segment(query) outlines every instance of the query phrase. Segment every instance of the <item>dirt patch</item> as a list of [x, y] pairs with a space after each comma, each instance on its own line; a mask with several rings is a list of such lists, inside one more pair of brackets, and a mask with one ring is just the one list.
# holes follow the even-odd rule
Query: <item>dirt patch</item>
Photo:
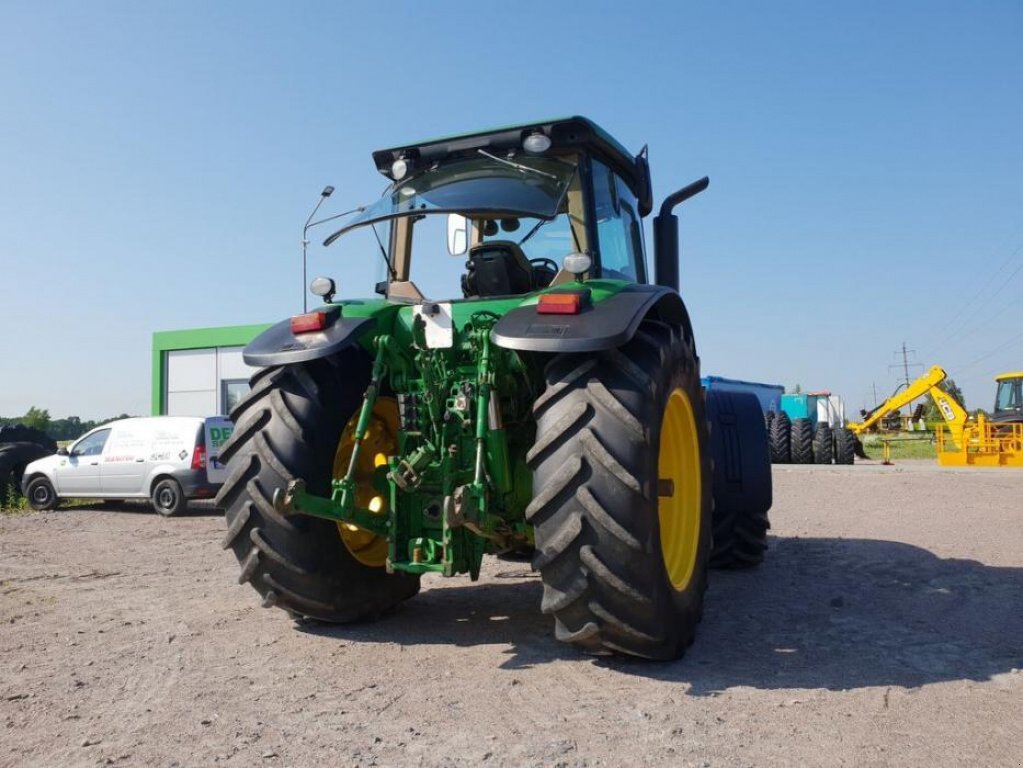
[[896, 467], [775, 467], [776, 500], [768, 561], [757, 572], [714, 572], [697, 643], [680, 663], [657, 664], [589, 658], [555, 641], [549, 621], [539, 613], [540, 585], [527, 563], [488, 559], [481, 581], [426, 579], [422, 594], [379, 623], [351, 627], [294, 626], [281, 611], [261, 609], [253, 589], [236, 585], [238, 566], [220, 547], [224, 521], [206, 509], [168, 520], [139, 508], [71, 511], [0, 518], [0, 765], [351, 765], [508, 766], [733, 765], [1019, 765], [1023, 719], [1023, 471], [951, 470], [907, 462]]

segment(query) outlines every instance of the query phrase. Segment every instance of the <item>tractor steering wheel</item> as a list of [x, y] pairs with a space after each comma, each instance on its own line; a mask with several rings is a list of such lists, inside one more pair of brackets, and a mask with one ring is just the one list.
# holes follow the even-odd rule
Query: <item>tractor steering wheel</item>
[[541, 257], [529, 260], [532, 275], [531, 280], [534, 289], [547, 288], [559, 271], [557, 263], [553, 259]]

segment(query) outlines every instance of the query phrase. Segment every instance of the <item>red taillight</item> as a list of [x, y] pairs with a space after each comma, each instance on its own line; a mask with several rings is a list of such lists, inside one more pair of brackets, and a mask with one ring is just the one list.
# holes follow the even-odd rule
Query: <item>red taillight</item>
[[537, 305], [537, 314], [579, 314], [589, 298], [588, 293], [576, 292], [557, 292], [540, 295]]
[[290, 321], [291, 330], [293, 334], [299, 334], [323, 330], [327, 325], [327, 313], [319, 311], [315, 311], [300, 315], [293, 316]]
[[206, 449], [204, 443], [198, 443], [195, 447], [193, 452], [191, 466], [191, 470], [201, 470], [206, 468]]

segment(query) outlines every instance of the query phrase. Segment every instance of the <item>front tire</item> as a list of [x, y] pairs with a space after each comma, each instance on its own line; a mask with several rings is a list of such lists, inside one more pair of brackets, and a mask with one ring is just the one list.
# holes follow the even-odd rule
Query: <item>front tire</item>
[[232, 549], [242, 567], [238, 583], [250, 583], [263, 598], [263, 606], [282, 608], [295, 618], [308, 618], [336, 624], [372, 618], [419, 592], [419, 577], [403, 573], [387, 574], [384, 567], [373, 567], [358, 561], [345, 544], [335, 522], [303, 515], [283, 516], [272, 505], [273, 492], [295, 478], [305, 479], [309, 493], [329, 497], [335, 458], [344, 428], [359, 407], [369, 379], [370, 361], [362, 349], [352, 349], [330, 358], [263, 369], [252, 377], [251, 390], [231, 415], [236, 428], [220, 455], [227, 464], [227, 478], [215, 501], [224, 511], [228, 528], [223, 547]]
[[30, 482], [26, 490], [26, 495], [29, 503], [32, 508], [37, 511], [51, 511], [57, 508], [59, 500], [51, 482], [46, 477], [37, 477]]
[[625, 347], [592, 355], [562, 354], [546, 366], [547, 389], [534, 405], [538, 439], [526, 458], [533, 471], [533, 499], [525, 514], [534, 527], [536, 552], [533, 563], [544, 581], [543, 612], [554, 617], [556, 637], [598, 655], [614, 652], [655, 659], [678, 659], [692, 641], [702, 613], [711, 540], [711, 477], [705, 412], [693, 339], [677, 327], [647, 320]]

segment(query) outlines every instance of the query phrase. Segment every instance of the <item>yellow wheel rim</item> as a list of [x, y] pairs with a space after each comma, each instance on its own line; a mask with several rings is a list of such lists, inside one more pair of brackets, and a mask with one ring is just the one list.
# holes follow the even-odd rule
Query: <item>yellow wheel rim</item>
[[[397, 449], [398, 415], [396, 400], [380, 396], [375, 402], [371, 420], [360, 451], [354, 478], [356, 485], [356, 505], [382, 516], [388, 515], [388, 500], [373, 485], [376, 468], [387, 464], [388, 457], [395, 454]], [[337, 525], [342, 540], [355, 559], [365, 565], [373, 567], [384, 567], [388, 553], [388, 542], [386, 538], [340, 521]], [[354, 436], [359, 414], [357, 410], [343, 431], [335, 455], [333, 467], [333, 479], [337, 480], [346, 477], [355, 442]]]
[[686, 590], [694, 572], [700, 540], [702, 497], [702, 484], [699, 442], [692, 405], [686, 393], [681, 389], [675, 389], [670, 394], [663, 414], [658, 461], [659, 492], [658, 509], [661, 548], [667, 574], [674, 589], [680, 591]]

